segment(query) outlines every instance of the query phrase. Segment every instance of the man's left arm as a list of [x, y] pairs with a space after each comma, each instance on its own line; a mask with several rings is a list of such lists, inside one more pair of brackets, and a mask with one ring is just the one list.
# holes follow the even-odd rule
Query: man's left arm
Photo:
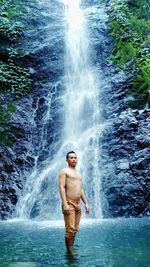
[[85, 196], [83, 188], [82, 189], [81, 194], [81, 198], [83, 202], [85, 205], [86, 213], [88, 213], [89, 215], [90, 210]]

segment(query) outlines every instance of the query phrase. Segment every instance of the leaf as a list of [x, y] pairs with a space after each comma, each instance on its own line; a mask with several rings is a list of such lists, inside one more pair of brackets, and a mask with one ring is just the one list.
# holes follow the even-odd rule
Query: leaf
[[8, 103], [7, 105], [7, 109], [8, 111], [13, 113], [14, 112], [16, 111], [16, 107], [11, 103]]

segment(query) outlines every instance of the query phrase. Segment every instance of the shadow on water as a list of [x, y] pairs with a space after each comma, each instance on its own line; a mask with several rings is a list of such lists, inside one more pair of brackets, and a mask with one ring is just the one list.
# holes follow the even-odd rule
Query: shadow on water
[[71, 255], [70, 253], [66, 252], [65, 256], [66, 262], [68, 265], [68, 267], [78, 267], [79, 261], [79, 257], [80, 257], [76, 250], [74, 250], [74, 251], [76, 255]]

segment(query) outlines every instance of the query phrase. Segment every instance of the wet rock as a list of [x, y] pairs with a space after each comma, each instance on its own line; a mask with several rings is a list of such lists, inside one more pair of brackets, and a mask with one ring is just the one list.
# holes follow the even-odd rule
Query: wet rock
[[143, 135], [138, 135], [140, 136], [136, 136], [137, 143], [140, 148], [142, 149], [150, 147], [150, 137], [146, 136], [143, 138]]
[[[110, 85], [104, 86], [103, 90], [100, 97], [100, 102], [103, 103], [103, 116], [108, 123], [101, 136], [99, 141], [101, 146], [101, 159], [100, 166], [102, 174], [102, 187], [104, 194], [105, 202], [107, 202], [104, 207], [104, 212], [105, 216], [111, 216], [113, 217], [124, 216], [128, 217], [133, 216], [150, 216], [150, 138], [150, 109], [145, 108], [144, 110], [136, 109], [130, 109], [127, 102], [130, 100], [129, 91], [129, 84], [132, 78], [132, 73], [127, 76], [124, 71], [114, 66], [108, 62], [103, 61], [103, 73]], [[109, 40], [110, 36], [107, 36], [107, 40]]]
[[4, 166], [4, 170], [8, 173], [10, 173], [14, 171], [14, 166], [13, 165], [5, 164]]
[[[102, 187], [107, 201], [108, 214], [114, 217], [123, 216], [150, 216], [150, 198], [149, 194], [150, 190], [150, 118], [150, 110], [147, 109], [142, 111], [129, 109], [125, 107], [121, 110], [115, 109], [113, 103], [113, 96], [109, 97], [109, 93], [107, 96], [110, 100], [110, 104], [112, 102], [114, 114], [109, 118], [111, 118], [109, 127], [105, 129], [100, 141], [102, 145], [102, 158], [101, 167], [103, 175]], [[117, 92], [117, 87], [115, 87], [115, 81], [114, 79], [113, 84]], [[110, 108], [108, 112], [112, 112]], [[121, 99], [117, 100], [121, 102]]]
[[129, 161], [126, 159], [122, 159], [120, 160], [119, 160], [115, 162], [117, 169], [124, 170], [128, 170], [130, 168]]

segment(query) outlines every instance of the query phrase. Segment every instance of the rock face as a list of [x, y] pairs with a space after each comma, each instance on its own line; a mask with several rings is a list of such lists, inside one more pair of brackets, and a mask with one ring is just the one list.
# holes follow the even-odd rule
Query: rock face
[[33, 167], [34, 163], [34, 158], [33, 158], [26, 154], [28, 153], [28, 149], [27, 142], [28, 142], [27, 133], [23, 128], [23, 125], [17, 125], [15, 129], [14, 130], [13, 136], [14, 140], [14, 147], [12, 148], [5, 147], [0, 149], [0, 205], [0, 217], [1, 219], [5, 219], [11, 216], [15, 209], [15, 206], [18, 200], [18, 196], [20, 195], [20, 191], [22, 190], [24, 182], [24, 176], [27, 169]]
[[[104, 194], [104, 216], [113, 217], [128, 216], [126, 217], [135, 216], [150, 216], [150, 135], [150, 109], [145, 108], [144, 110], [130, 109], [128, 103], [130, 101], [129, 92], [129, 84], [132, 77], [132, 73], [128, 76], [126, 76], [124, 71], [114, 67], [110, 61], [105, 60], [100, 64], [104, 69], [104, 73], [109, 85], [104, 86], [100, 102], [103, 103], [103, 115], [108, 124], [101, 137], [100, 140], [102, 159], [100, 164], [103, 176], [102, 182], [102, 186]], [[112, 40], [110, 39], [108, 29], [104, 32], [106, 33], [108, 45], [103, 47], [103, 54], [105, 54], [105, 59], [109, 55], [108, 50], [112, 48]]]
[[149, 132], [150, 124], [150, 110], [145, 110], [141, 112], [137, 110], [127, 110], [122, 112], [117, 118], [112, 121], [112, 125], [103, 133], [102, 140], [102, 153], [103, 157], [102, 161], [104, 166], [103, 173], [103, 189], [108, 202], [109, 212], [111, 215], [116, 217], [121, 216], [135, 216], [150, 215], [150, 144], [150, 130]]

